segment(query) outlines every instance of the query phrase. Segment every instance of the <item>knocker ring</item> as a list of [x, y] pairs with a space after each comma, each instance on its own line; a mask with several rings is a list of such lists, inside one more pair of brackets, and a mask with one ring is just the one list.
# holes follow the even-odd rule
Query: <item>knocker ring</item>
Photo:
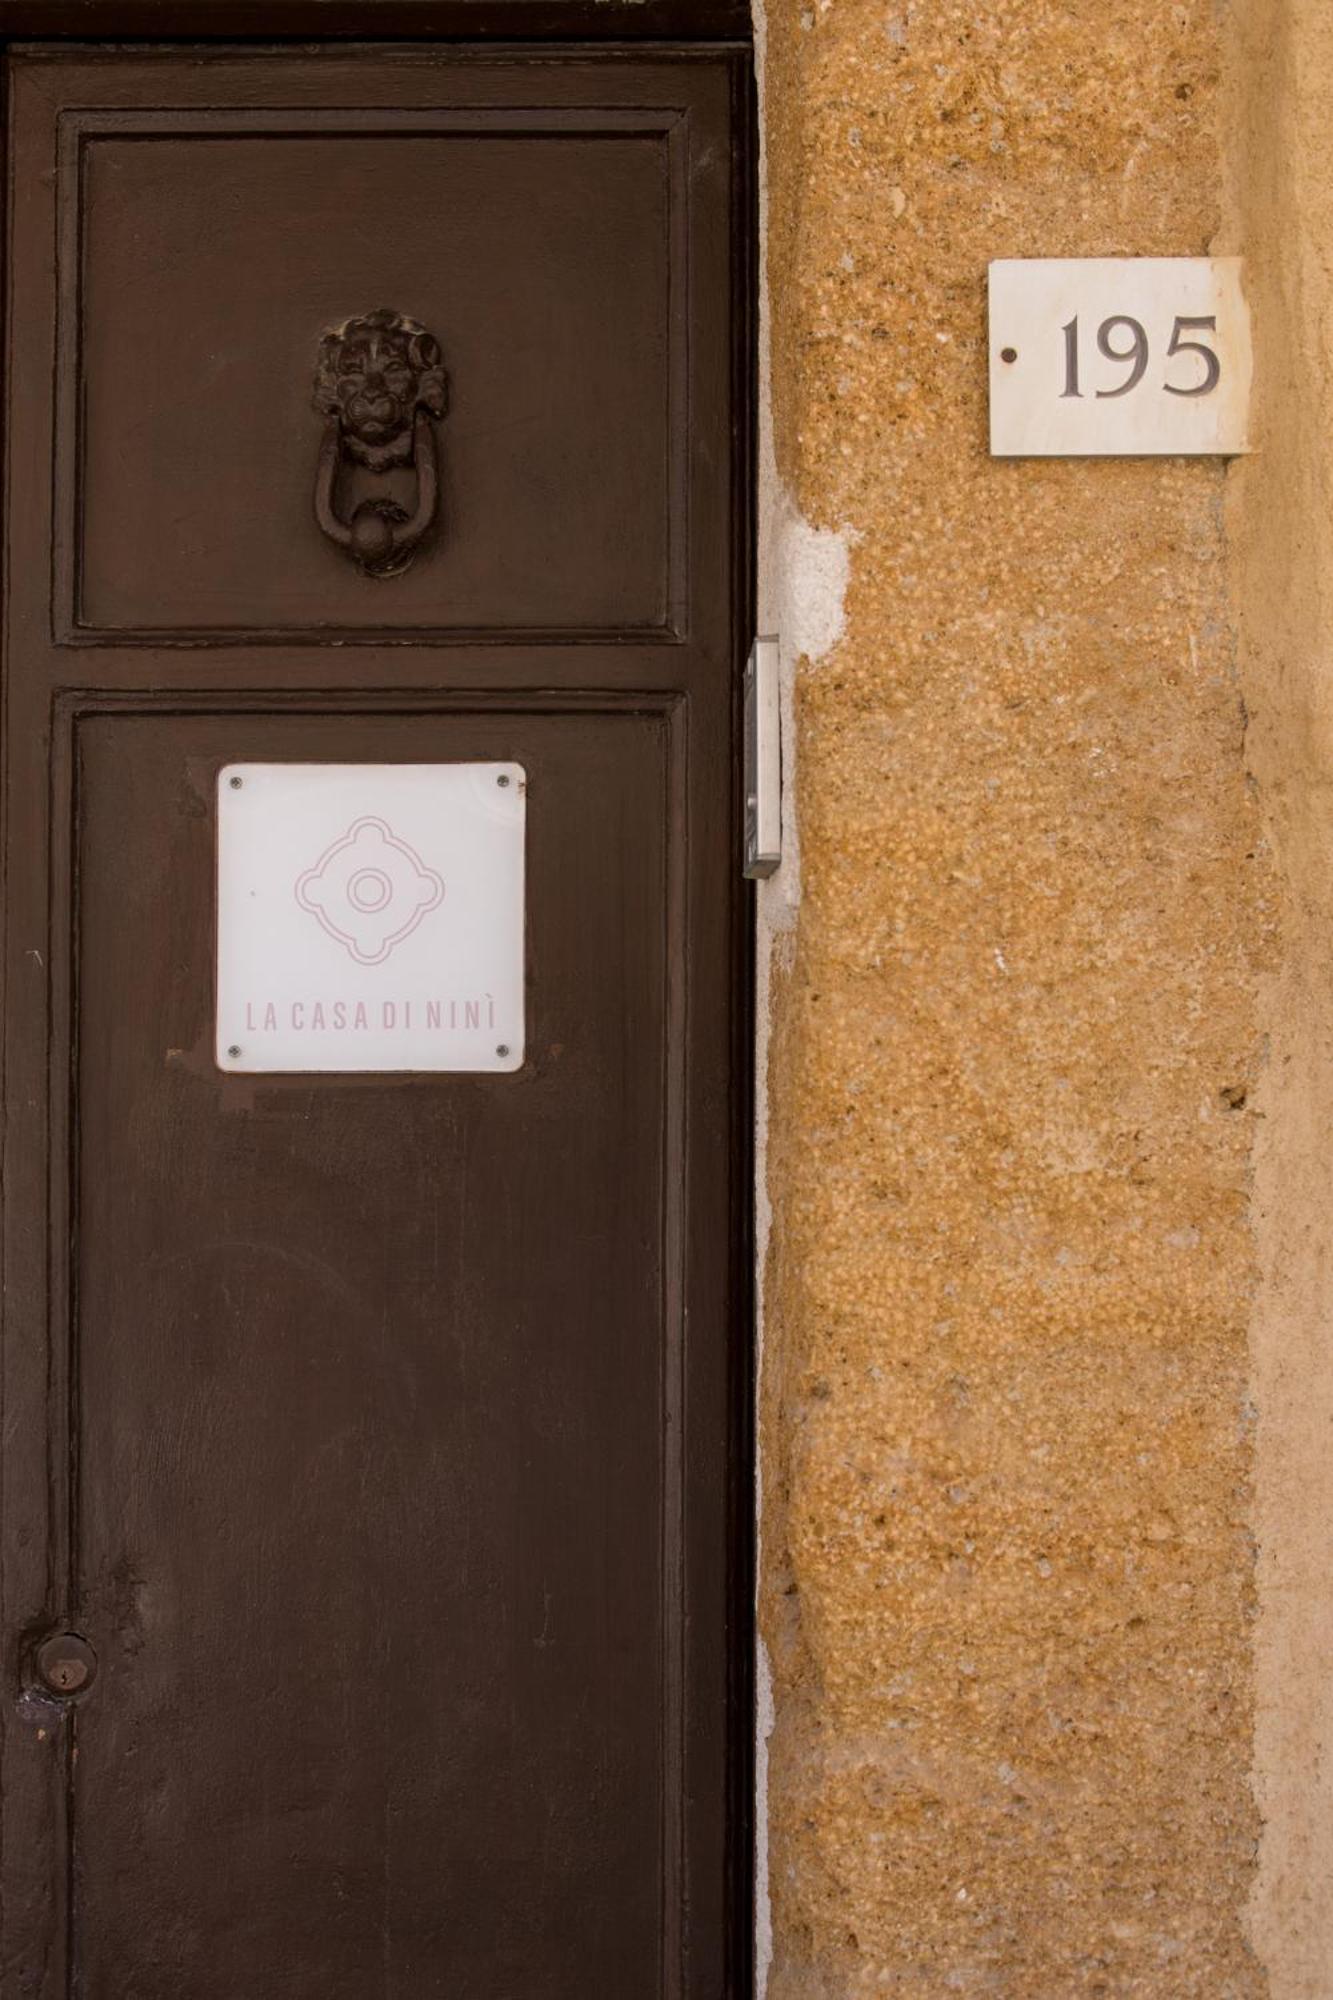
[[[318, 527], [370, 577], [385, 578], [404, 573], [436, 521], [439, 487], [438, 452], [434, 426], [448, 404], [439, 343], [419, 322], [385, 308], [346, 321], [321, 337], [313, 406], [327, 418], [315, 484], [314, 508]], [[404, 468], [415, 474], [415, 501], [406, 507], [389, 488], [389, 475]], [[365, 489], [345, 519], [340, 509], [340, 486]]]

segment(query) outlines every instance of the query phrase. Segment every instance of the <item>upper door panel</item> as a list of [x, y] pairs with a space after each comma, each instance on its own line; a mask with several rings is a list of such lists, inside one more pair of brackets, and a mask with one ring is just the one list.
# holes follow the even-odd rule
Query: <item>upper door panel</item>
[[[324, 116], [180, 114], [133, 133], [80, 120], [80, 320], [86, 330], [66, 381], [83, 414], [76, 618], [89, 631], [379, 623], [497, 628], [662, 628], [669, 615], [673, 513], [668, 446], [671, 400], [668, 131], [587, 131], [552, 114], [502, 137], [460, 128], [457, 117], [401, 111], [373, 134]], [[383, 305], [418, 320], [439, 339], [452, 395], [438, 435], [442, 476], [439, 535], [387, 597], [309, 526], [321, 427], [310, 392], [321, 331]]]
[[[57, 644], [258, 644], [318, 639], [680, 642], [717, 624], [716, 451], [732, 429], [725, 230], [731, 66], [714, 55], [646, 62], [380, 50], [205, 59], [174, 53], [73, 63], [30, 53], [15, 68], [15, 140], [23, 185], [44, 188], [16, 217], [17, 356], [36, 389], [18, 422], [13, 459], [53, 501], [32, 524], [32, 554], [50, 522], [53, 560], [24, 567], [30, 583], [52, 579], [48, 627]], [[314, 489], [324, 423], [311, 400], [322, 335], [381, 306], [421, 322], [441, 345], [449, 408], [434, 428], [441, 464], [437, 530], [405, 575], [367, 577], [315, 525]], [[44, 407], [49, 367], [48, 304], [57, 332], [52, 407]]]

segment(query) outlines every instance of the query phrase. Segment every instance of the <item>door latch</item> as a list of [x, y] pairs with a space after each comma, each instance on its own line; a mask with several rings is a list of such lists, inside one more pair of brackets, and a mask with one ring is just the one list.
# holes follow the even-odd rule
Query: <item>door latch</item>
[[780, 641], [774, 636], [756, 637], [747, 664], [744, 683], [744, 730], [745, 844], [744, 875], [750, 879], [766, 878], [775, 872], [781, 861], [782, 772], [781, 761]]

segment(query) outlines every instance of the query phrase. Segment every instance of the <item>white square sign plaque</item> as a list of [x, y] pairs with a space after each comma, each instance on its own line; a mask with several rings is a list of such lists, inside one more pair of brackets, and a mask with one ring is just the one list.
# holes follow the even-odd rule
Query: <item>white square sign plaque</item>
[[393, 764], [237, 763], [219, 773], [217, 823], [217, 1064], [235, 1072], [515, 1071], [524, 1059], [524, 911], [525, 771], [515, 763]]
[[990, 451], [996, 456], [1235, 455], [1246, 450], [1252, 363], [1249, 315], [1243, 290], [1241, 258], [998, 259], [989, 266]]

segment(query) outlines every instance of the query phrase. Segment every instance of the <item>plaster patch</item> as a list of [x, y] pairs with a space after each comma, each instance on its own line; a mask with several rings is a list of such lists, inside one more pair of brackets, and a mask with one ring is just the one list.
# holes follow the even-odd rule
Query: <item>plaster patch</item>
[[774, 571], [772, 598], [785, 655], [793, 662], [802, 659], [818, 666], [834, 649], [844, 635], [846, 594], [850, 578], [852, 544], [858, 539], [854, 528], [816, 528], [799, 513], [787, 493], [779, 488], [775, 517], [767, 526]]

